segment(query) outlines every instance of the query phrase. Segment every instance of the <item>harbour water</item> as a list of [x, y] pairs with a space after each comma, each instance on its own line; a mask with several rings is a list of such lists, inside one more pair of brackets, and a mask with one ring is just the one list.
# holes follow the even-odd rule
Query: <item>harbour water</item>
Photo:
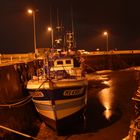
[[[94, 69], [89, 69], [90, 73], [86, 76], [89, 78], [90, 77], [88, 93], [88, 101], [87, 110], [85, 116], [83, 116], [83, 121], [79, 124], [73, 124], [71, 128], [67, 129], [60, 134], [62, 135], [57, 135], [57, 133], [44, 124], [40, 119], [41, 118], [37, 115], [33, 105], [31, 102], [23, 106], [18, 107], [14, 108], [1, 108], [0, 114], [1, 120], [0, 124], [5, 125], [16, 130], [23, 132], [27, 134], [32, 135], [38, 139], [45, 140], [45, 139], [56, 140], [62, 140], [66, 139], [73, 140], [85, 139], [104, 140], [120, 140], [128, 134], [130, 122], [134, 114], [134, 110], [133, 103], [131, 99], [136, 90], [140, 75], [139, 69], [136, 69], [134, 66], [128, 69], [118, 70], [114, 70], [110, 68], [103, 65], [101, 67], [101, 63], [95, 67], [95, 62], [93, 57], [87, 58], [87, 65]], [[1, 103], [3, 104], [12, 103], [9, 101], [14, 101], [23, 97], [26, 95], [26, 91], [21, 91], [25, 85], [27, 80], [32, 74], [37, 65], [33, 62], [31, 63], [13, 65], [1, 67], [0, 75], [2, 80], [0, 82], [4, 85], [0, 87], [1, 95]], [[4, 135], [6, 140], [15, 139], [25, 140], [29, 139], [22, 136], [14, 135], [12, 133], [1, 130], [0, 132], [0, 136], [1, 140]], [[117, 61], [117, 64], [121, 64], [122, 67], [127, 65], [122, 65], [122, 61]], [[109, 68], [104, 71], [98, 71], [106, 68]]]
[[[121, 140], [128, 134], [130, 122], [131, 120], [134, 116], [134, 108], [133, 103], [131, 99], [137, 88], [139, 79], [140, 77], [140, 72], [138, 71], [128, 69], [126, 70], [109, 72], [107, 71], [102, 71], [96, 80], [90, 81], [90, 86], [88, 90], [88, 102], [86, 115], [86, 119], [81, 126], [81, 124], [73, 124], [73, 127], [69, 129], [69, 131], [62, 132], [62, 136], [57, 136], [56, 132], [53, 131], [42, 123], [41, 128], [37, 136], [37, 138], [44, 140], [46, 139], [55, 140], [66, 140], [64, 139], [73, 140], [83, 140], [85, 139], [90, 140], [94, 139], [95, 140]], [[92, 75], [95, 76], [95, 74]]]

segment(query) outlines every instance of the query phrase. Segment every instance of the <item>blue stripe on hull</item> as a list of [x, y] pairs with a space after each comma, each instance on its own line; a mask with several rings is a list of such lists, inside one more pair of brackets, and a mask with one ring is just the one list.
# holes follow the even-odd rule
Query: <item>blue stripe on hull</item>
[[[67, 103], [57, 104], [55, 104], [55, 109], [56, 111], [59, 110], [67, 109], [76, 107], [81, 106], [85, 104], [85, 98], [81, 99], [77, 101], [76, 99], [76, 101], [72, 101]], [[41, 103], [36, 103], [34, 102], [36, 107], [40, 110], [54, 111], [53, 110], [53, 109], [52, 105], [43, 104], [43, 100]]]
[[[47, 90], [39, 90], [38, 92], [39, 92], [41, 92], [43, 96], [42, 97], [38, 97], [34, 96], [34, 93], [31, 95], [33, 95], [33, 99], [38, 100], [58, 100], [67, 99], [71, 99], [81, 97], [85, 95], [86, 93], [86, 88], [88, 87], [84, 86], [80, 86], [82, 87], [77, 87], [71, 88], [73, 87], [69, 88], [62, 88], [50, 90], [51, 89]], [[37, 92], [34, 90], [28, 90], [31, 92]]]

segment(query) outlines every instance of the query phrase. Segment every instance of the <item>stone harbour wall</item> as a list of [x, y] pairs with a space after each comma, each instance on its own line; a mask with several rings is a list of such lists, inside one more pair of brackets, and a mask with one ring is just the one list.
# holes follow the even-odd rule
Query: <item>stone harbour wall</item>
[[[37, 113], [30, 97], [25, 89], [27, 81], [32, 77], [37, 66], [36, 62], [30, 62], [26, 63], [21, 63], [10, 65], [0, 67], [0, 125], [19, 131], [30, 135], [34, 135], [38, 129], [41, 122], [40, 118]], [[6, 130], [0, 129], [0, 139], [8, 140], [23, 139], [28, 139], [21, 136], [19, 136], [13, 133]]]

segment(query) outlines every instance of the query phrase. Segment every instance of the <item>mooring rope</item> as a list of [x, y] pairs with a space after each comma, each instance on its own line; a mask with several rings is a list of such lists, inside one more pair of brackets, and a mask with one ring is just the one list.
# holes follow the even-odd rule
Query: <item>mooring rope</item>
[[30, 95], [22, 99], [21, 100], [14, 103], [10, 103], [0, 104], [0, 107], [10, 107], [8, 108], [14, 107], [21, 106], [26, 104], [31, 101], [32, 97]]
[[24, 133], [18, 131], [4, 126], [0, 125], [0, 128], [6, 130], [20, 135], [25, 137], [30, 138], [37, 140], [41, 140], [37, 138]]

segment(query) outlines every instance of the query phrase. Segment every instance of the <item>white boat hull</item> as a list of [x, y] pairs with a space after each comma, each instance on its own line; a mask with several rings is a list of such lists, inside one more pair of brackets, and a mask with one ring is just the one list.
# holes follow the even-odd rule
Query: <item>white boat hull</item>
[[48, 121], [45, 120], [51, 120], [52, 123], [53, 121], [54, 126], [50, 126], [56, 129], [58, 126], [57, 127], [57, 123], [60, 119], [61, 121], [66, 118], [71, 117], [78, 113], [80, 115], [81, 112], [81, 116], [87, 103], [87, 84], [88, 86], [87, 80], [83, 79], [62, 79], [64, 80], [53, 81], [52, 80], [50, 84], [49, 81], [44, 82], [40, 87], [39, 89], [39, 85], [41, 85], [42, 80], [34, 81], [29, 81], [27, 88], [33, 97], [33, 101], [35, 105], [36, 109], [40, 115], [44, 118], [46, 123], [50, 125]]

